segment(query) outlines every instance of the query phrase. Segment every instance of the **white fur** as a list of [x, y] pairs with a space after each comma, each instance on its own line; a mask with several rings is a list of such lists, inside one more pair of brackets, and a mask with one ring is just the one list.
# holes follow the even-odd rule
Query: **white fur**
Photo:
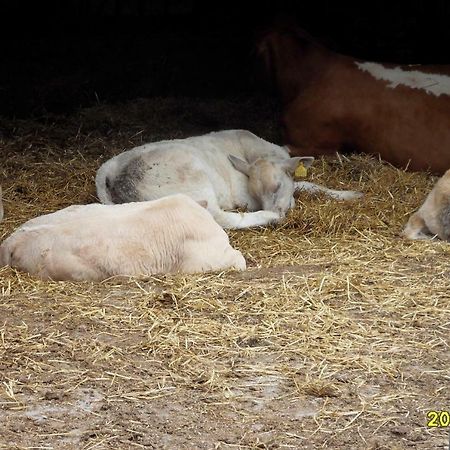
[[354, 191], [344, 190], [335, 190], [327, 188], [323, 186], [308, 182], [296, 182], [295, 187], [296, 191], [306, 191], [312, 193], [317, 193], [321, 192], [329, 196], [338, 200], [350, 200], [357, 199], [363, 197], [363, 193]]
[[446, 75], [429, 73], [422, 72], [418, 70], [404, 70], [400, 67], [388, 68], [379, 63], [367, 62], [356, 62], [357, 67], [361, 70], [370, 73], [374, 78], [388, 82], [388, 87], [393, 89], [400, 85], [409, 87], [413, 89], [419, 89], [436, 96], [445, 95], [450, 95], [450, 77]]
[[432, 189], [419, 209], [411, 215], [402, 233], [403, 236], [409, 239], [433, 239], [437, 237], [442, 240], [450, 241], [450, 170], [446, 170], [448, 171], [440, 178]]
[[180, 194], [153, 201], [112, 205], [93, 204], [72, 206], [62, 210], [30, 220], [16, 230], [0, 247], [0, 267], [8, 265], [46, 279], [63, 280], [100, 280], [119, 275], [132, 276], [179, 272], [188, 273], [227, 269], [233, 267], [244, 271], [246, 264], [241, 253], [230, 246], [228, 236], [207, 211], [187, 196]]
[[[290, 158], [288, 151], [284, 148], [266, 141], [245, 130], [227, 130], [184, 139], [164, 141], [147, 144], [122, 153], [105, 162], [99, 169], [96, 178], [97, 193], [101, 202], [106, 203], [149, 200], [180, 192], [188, 195], [198, 202], [205, 201], [208, 209], [219, 224], [226, 228], [243, 228], [262, 225], [277, 221], [284, 216], [287, 210], [295, 205], [294, 194], [296, 187], [291, 177], [300, 160], [307, 165], [312, 163], [313, 157], [304, 157]], [[129, 192], [121, 198], [113, 198], [112, 191], [122, 184]], [[127, 169], [132, 163], [146, 172], [140, 179]], [[237, 213], [228, 211], [237, 208], [246, 208], [249, 213]]]
[[3, 220], [4, 212], [2, 196], [2, 188], [0, 185], [0, 223]]

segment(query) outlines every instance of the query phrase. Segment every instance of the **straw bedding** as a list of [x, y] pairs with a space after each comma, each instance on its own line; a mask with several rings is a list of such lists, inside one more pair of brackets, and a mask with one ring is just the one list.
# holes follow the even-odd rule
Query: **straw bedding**
[[[346, 203], [301, 194], [288, 218], [278, 227], [229, 232], [232, 244], [245, 254], [249, 271], [109, 280], [102, 283], [45, 282], [5, 267], [0, 272], [0, 448], [156, 449], [317, 449], [412, 449], [448, 448], [448, 428], [427, 428], [427, 411], [450, 409], [449, 291], [449, 244], [438, 242], [409, 242], [398, 236], [409, 214], [419, 206], [436, 179], [428, 175], [401, 171], [366, 155], [317, 160], [307, 178], [330, 187], [365, 191], [364, 200]], [[112, 155], [146, 141], [186, 136], [216, 128], [247, 128], [267, 139], [277, 140], [274, 107], [257, 99], [216, 100], [180, 99], [154, 99], [113, 106], [100, 105], [68, 117], [58, 116], [26, 121], [2, 121], [0, 174], [5, 198], [5, 220], [0, 226], [1, 240], [27, 219], [74, 204], [96, 202], [93, 178], [100, 163]]]

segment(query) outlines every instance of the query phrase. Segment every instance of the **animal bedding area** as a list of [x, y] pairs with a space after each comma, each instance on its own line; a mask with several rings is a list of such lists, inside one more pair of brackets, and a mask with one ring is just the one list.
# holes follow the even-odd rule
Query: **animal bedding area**
[[[362, 190], [366, 198], [344, 204], [321, 196], [299, 195], [296, 207], [280, 226], [229, 232], [232, 245], [242, 251], [250, 267], [244, 272], [159, 276], [137, 279], [112, 279], [102, 283], [46, 282], [7, 268], [0, 269], [0, 449], [137, 449], [412, 449], [447, 448], [449, 429], [427, 427], [427, 411], [450, 410], [450, 367], [449, 244], [438, 242], [410, 242], [398, 236], [410, 213], [418, 207], [436, 180], [424, 173], [406, 173], [365, 155], [316, 160], [307, 179], [336, 188]], [[2, 121], [1, 149], [3, 157], [0, 169], [4, 195], [5, 219], [0, 226], [1, 240], [27, 219], [74, 204], [96, 202], [93, 177], [99, 164], [111, 155], [148, 141], [199, 134], [215, 128], [247, 128], [266, 139], [277, 139], [274, 110], [255, 99], [220, 100], [154, 99], [113, 106], [101, 105], [65, 117], [57, 116], [25, 121]]]

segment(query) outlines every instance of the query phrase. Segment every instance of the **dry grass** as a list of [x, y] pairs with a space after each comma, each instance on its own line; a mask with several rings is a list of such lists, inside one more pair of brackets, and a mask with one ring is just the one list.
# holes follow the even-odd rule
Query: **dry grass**
[[[400, 171], [369, 157], [354, 156], [335, 160], [319, 160], [311, 171], [311, 179], [328, 186], [358, 189], [367, 193], [362, 201], [344, 203], [302, 194], [287, 220], [277, 228], [230, 232], [232, 243], [245, 254], [249, 271], [185, 276], [165, 276], [94, 283], [44, 282], [7, 268], [0, 269], [0, 448], [77, 448], [255, 449], [298, 448], [375, 449], [446, 448], [448, 429], [426, 429], [426, 411], [450, 409], [449, 292], [449, 244], [437, 242], [410, 242], [397, 237], [409, 214], [417, 208], [435, 181], [428, 175]], [[158, 100], [82, 111], [78, 117], [50, 119], [46, 122], [4, 122], [2, 174], [6, 219], [0, 226], [1, 239], [28, 218], [73, 204], [96, 201], [92, 176], [104, 158], [148, 139], [183, 136], [198, 128], [188, 100], [179, 103], [175, 114], [170, 108], [177, 102]], [[240, 117], [229, 103], [203, 102], [198, 108], [211, 114], [231, 110], [220, 122], [233, 126]], [[273, 123], [259, 116], [252, 130], [267, 138], [273, 138]], [[164, 128], [172, 115], [186, 117], [183, 129]], [[160, 122], [143, 123], [144, 113], [156, 116], [160, 112]], [[253, 105], [250, 101], [240, 114], [247, 117]]]

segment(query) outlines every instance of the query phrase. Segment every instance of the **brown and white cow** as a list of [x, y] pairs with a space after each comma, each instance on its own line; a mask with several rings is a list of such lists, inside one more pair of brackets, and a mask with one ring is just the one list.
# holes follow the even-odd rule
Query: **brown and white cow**
[[186, 195], [179, 194], [153, 201], [115, 205], [92, 204], [88, 205], [74, 205], [59, 211], [32, 219], [21, 226], [0, 245], [0, 267], [8, 265], [45, 279], [62, 280], [100, 280], [119, 275], [133, 276], [180, 272], [189, 273], [228, 269], [232, 267], [242, 270], [246, 268], [245, 260], [241, 253], [231, 247], [226, 233], [215, 221], [208, 211]]
[[379, 155], [397, 167], [419, 170], [430, 169], [433, 173], [442, 174], [450, 165], [450, 66], [413, 65], [403, 66], [362, 61], [330, 51], [316, 42], [302, 30], [290, 26], [271, 30], [259, 40], [259, 51], [281, 97], [283, 109], [282, 120], [284, 139], [292, 155], [310, 155], [329, 154], [346, 149]]

